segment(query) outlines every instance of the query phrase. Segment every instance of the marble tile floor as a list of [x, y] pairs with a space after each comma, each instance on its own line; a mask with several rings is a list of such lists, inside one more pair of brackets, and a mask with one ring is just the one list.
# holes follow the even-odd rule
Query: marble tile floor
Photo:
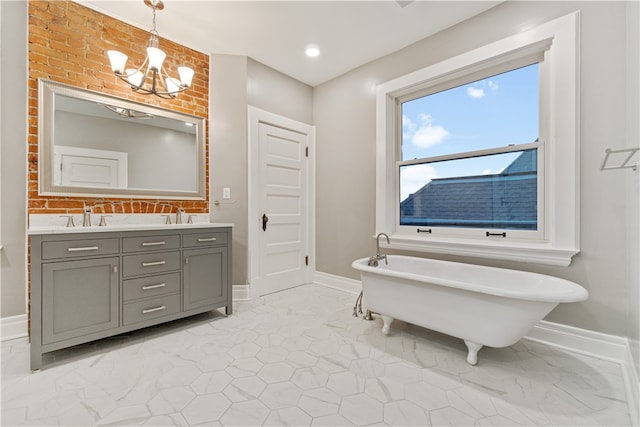
[[178, 426], [216, 425], [229, 426], [334, 426], [539, 425], [543, 426], [630, 425], [629, 412], [619, 365], [546, 346], [524, 339], [509, 348], [480, 350], [477, 366], [467, 365], [465, 344], [460, 340], [395, 320], [388, 337], [380, 334], [381, 320], [367, 321], [352, 316], [353, 295], [317, 285], [306, 285], [246, 302], [237, 303], [231, 317], [214, 312], [48, 354], [44, 370], [34, 374], [29, 371], [29, 345], [26, 339], [2, 342], [2, 365], [1, 426], [34, 425], [85, 426], [97, 425]]

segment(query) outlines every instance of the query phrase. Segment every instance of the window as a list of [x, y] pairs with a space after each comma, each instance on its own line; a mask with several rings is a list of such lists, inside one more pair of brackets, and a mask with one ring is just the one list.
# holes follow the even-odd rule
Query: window
[[577, 13], [539, 26], [527, 32], [491, 44], [380, 85], [377, 98], [377, 177], [376, 232], [385, 232], [391, 236], [391, 247], [403, 249], [567, 265], [578, 251], [578, 108]]
[[401, 101], [402, 133], [398, 141], [401, 145], [401, 158], [398, 163], [399, 197], [399, 226], [440, 227], [491, 230], [524, 230], [536, 232], [538, 228], [538, 149], [539, 143], [538, 63], [428, 95]]

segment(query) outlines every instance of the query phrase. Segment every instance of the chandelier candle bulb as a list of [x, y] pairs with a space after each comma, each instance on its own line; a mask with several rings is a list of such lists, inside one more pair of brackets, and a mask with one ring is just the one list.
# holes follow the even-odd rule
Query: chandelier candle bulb
[[127, 79], [130, 84], [134, 86], [141, 86], [143, 82], [144, 76], [144, 75], [141, 71], [134, 69], [127, 69], [126, 71]]
[[147, 53], [149, 60], [149, 69], [155, 71], [160, 71], [162, 67], [163, 62], [166, 56], [164, 52], [158, 48], [152, 47], [147, 47]]
[[165, 88], [168, 93], [173, 93], [177, 94], [179, 92], [180, 88], [180, 82], [175, 78], [169, 77], [165, 79]]
[[185, 87], [190, 87], [191, 85], [194, 74], [194, 70], [192, 68], [185, 66], [180, 66], [179, 68], [178, 66], [178, 71], [180, 78], [181, 85]]
[[123, 73], [126, 62], [128, 58], [127, 55], [115, 50], [108, 50], [107, 54], [109, 58], [112, 70], [114, 73], [121, 74]]

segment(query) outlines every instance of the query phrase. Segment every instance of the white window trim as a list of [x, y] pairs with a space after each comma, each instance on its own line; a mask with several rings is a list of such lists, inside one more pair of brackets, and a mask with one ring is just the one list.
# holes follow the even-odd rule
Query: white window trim
[[[579, 12], [575, 12], [526, 31], [484, 46], [379, 85], [377, 89], [376, 110], [376, 232], [386, 232], [391, 238], [390, 248], [417, 251], [568, 266], [573, 256], [579, 252], [579, 68]], [[494, 65], [540, 52], [541, 46], [548, 47], [544, 54], [544, 72], [548, 73], [541, 83], [550, 85], [541, 89], [541, 128], [548, 130], [548, 135], [539, 135], [545, 139], [544, 152], [538, 153], [545, 156], [544, 179], [544, 229], [539, 240], [531, 241], [490, 237], [481, 241], [476, 239], [403, 234], [399, 229], [397, 203], [398, 180], [396, 162], [400, 156], [396, 141], [398, 132], [396, 115], [398, 99], [425, 86], [454, 78], [461, 74], [467, 75], [487, 67], [488, 62]]]

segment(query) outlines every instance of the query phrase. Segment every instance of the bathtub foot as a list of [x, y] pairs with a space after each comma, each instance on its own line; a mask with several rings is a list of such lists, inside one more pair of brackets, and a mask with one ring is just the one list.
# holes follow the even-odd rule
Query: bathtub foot
[[370, 321], [374, 320], [371, 310], [367, 310], [365, 316], [362, 318], [365, 320]]
[[476, 365], [477, 363], [477, 354], [479, 350], [484, 346], [470, 341], [464, 340], [465, 343], [468, 349], [468, 351], [467, 362], [472, 365]]
[[383, 335], [387, 335], [389, 333], [391, 322], [392, 324], [393, 318], [390, 317], [385, 315], [381, 315], [383, 321], [383, 325], [382, 330], [381, 329]]

